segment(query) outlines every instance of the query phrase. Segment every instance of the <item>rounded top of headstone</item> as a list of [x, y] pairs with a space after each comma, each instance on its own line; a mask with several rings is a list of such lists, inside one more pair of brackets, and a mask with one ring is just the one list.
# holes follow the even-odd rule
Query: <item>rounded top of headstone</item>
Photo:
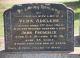
[[51, 3], [30, 3], [28, 4], [18, 4], [13, 6], [12, 8], [18, 8], [30, 6], [40, 6], [41, 5], [54, 7], [65, 8], [67, 8], [66, 5], [62, 4], [58, 4], [54, 3], [55, 4]]

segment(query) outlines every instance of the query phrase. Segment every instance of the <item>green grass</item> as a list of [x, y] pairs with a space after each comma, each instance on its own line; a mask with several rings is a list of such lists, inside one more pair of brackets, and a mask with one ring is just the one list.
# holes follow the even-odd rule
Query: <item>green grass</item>
[[74, 34], [79, 34], [79, 20], [75, 20], [74, 23]]
[[4, 27], [3, 22], [3, 15], [2, 17], [3, 13], [1, 11], [0, 14], [0, 37], [4, 35], [4, 32], [3, 25]]
[[4, 25], [3, 20], [4, 22], [3, 18], [3, 14], [4, 10], [8, 9], [8, 8], [12, 7], [12, 4], [1, 4], [0, 2], [0, 37], [3, 37], [4, 35]]
[[74, 10], [75, 14], [74, 23], [74, 34], [79, 34], [79, 27], [80, 23], [79, 25], [80, 17], [80, 7], [79, 7]]
[[76, 13], [80, 13], [80, 8], [77, 8], [73, 11]]

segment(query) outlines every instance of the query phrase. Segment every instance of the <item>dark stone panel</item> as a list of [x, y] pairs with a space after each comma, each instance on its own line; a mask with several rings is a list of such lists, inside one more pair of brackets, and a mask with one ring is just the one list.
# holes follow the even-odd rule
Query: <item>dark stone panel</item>
[[74, 47], [74, 22], [73, 24], [74, 20], [74, 12], [72, 10], [61, 4], [36, 4], [32, 3], [34, 4], [28, 4], [16, 5], [14, 6], [10, 9], [6, 11], [5, 10], [4, 17], [4, 21], [5, 37], [5, 45], [6, 47], [5, 46], [6, 51], [11, 51], [9, 52], [16, 51], [73, 51]]

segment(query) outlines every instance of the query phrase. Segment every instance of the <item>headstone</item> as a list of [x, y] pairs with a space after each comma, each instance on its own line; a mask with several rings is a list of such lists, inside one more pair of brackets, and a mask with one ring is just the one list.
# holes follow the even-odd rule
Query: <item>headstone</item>
[[16, 5], [6, 11], [5, 10], [4, 17], [4, 22], [5, 38], [5, 50], [7, 51], [11, 51], [9, 52], [14, 51], [73, 51], [74, 47], [74, 29], [73, 25], [74, 19], [74, 14], [72, 10], [61, 4], [24, 4], [20, 5]]

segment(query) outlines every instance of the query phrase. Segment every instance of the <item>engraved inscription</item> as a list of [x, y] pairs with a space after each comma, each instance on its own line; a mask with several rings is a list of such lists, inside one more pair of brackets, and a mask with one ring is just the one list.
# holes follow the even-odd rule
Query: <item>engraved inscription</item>
[[[48, 50], [60, 50], [64, 49], [62, 50], [67, 50], [67, 47], [69, 42], [67, 42], [67, 38], [68, 39], [72, 38], [67, 36], [69, 35], [68, 33], [69, 29], [68, 22], [69, 18], [68, 20], [67, 9], [66, 7], [62, 5], [58, 5], [59, 6], [57, 7], [54, 5], [57, 5], [58, 4], [53, 4], [54, 6], [48, 5], [44, 4], [39, 5], [33, 4], [32, 6], [30, 5], [27, 6], [26, 4], [23, 8], [23, 6], [17, 6], [17, 8], [16, 10], [14, 6], [10, 12], [11, 13], [10, 24], [11, 22], [10, 29], [11, 29], [10, 32], [11, 37], [9, 38], [11, 38], [10, 42], [7, 43], [13, 42], [12, 43], [8, 45], [7, 49], [10, 50], [20, 50], [18, 51], [23, 50], [45, 50], [43, 51]], [[72, 26], [71, 28], [73, 28]], [[71, 30], [70, 32], [72, 32]], [[63, 8], [60, 8], [61, 7]]]

